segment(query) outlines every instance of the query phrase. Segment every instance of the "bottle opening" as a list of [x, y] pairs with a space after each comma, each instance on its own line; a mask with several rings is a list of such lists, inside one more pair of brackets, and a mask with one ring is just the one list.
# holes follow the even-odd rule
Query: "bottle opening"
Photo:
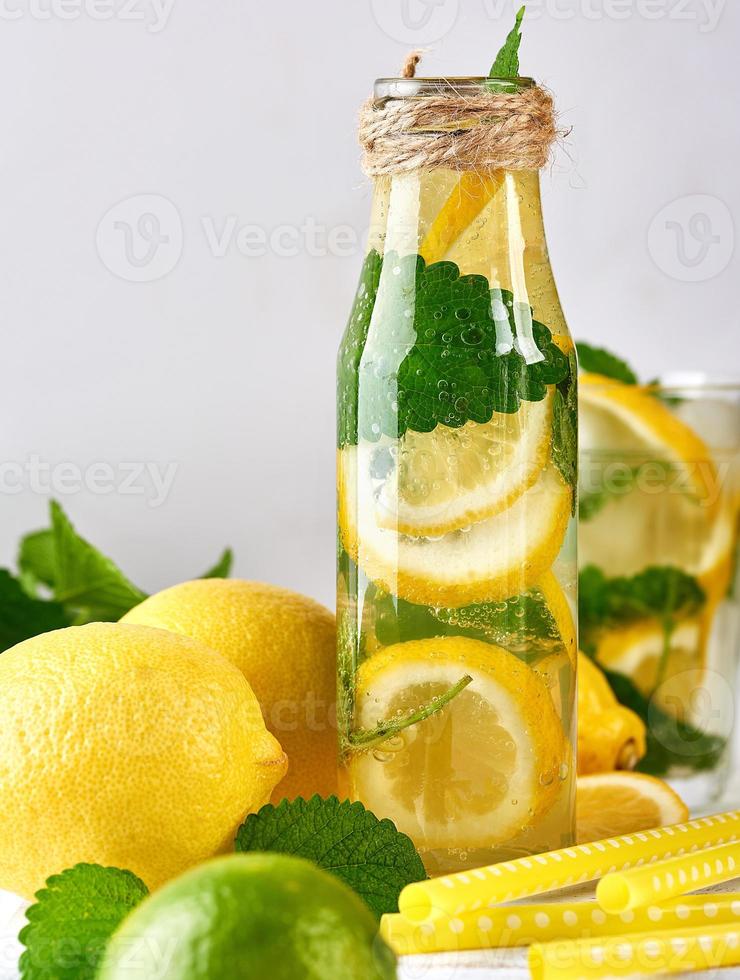
[[374, 86], [374, 99], [376, 104], [382, 104], [390, 100], [419, 98], [440, 95], [461, 96], [478, 94], [483, 89], [496, 92], [516, 92], [535, 87], [535, 80], [529, 77], [501, 78], [485, 76], [464, 76], [460, 77], [383, 78], [376, 79]]

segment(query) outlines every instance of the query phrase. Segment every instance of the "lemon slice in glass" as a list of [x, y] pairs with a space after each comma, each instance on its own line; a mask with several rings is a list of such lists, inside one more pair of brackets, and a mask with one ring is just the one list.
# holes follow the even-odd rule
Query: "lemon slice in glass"
[[386, 648], [363, 663], [357, 674], [356, 727], [369, 730], [384, 719], [405, 716], [451, 688], [467, 674], [473, 681], [441, 710], [376, 747], [353, 755], [349, 763], [352, 794], [379, 816], [389, 818], [423, 850], [488, 847], [508, 841], [536, 821], [553, 805], [562, 787], [558, 767], [569, 751], [562, 728], [546, 687], [534, 671], [515, 656], [491, 644], [456, 636], [405, 642]]
[[432, 606], [460, 606], [478, 602], [493, 601], [522, 593], [534, 585], [552, 565], [559, 552], [567, 529], [571, 508], [571, 491], [553, 465], [546, 466], [535, 484], [505, 510], [470, 527], [435, 537], [411, 537], [379, 526], [376, 521], [374, 501], [366, 482], [356, 478], [357, 455], [354, 446], [341, 451], [339, 461], [339, 524], [342, 541], [348, 553], [370, 579], [391, 594], [412, 602]]
[[536, 481], [549, 456], [552, 418], [552, 393], [550, 389], [546, 398], [538, 402], [522, 402], [516, 413], [494, 413], [488, 423], [469, 422], [459, 428], [439, 426], [427, 434], [409, 430], [399, 441], [382, 440], [376, 443], [363, 442], [357, 449], [358, 477], [371, 492], [378, 526], [415, 536], [445, 534], [488, 518], [506, 509]]

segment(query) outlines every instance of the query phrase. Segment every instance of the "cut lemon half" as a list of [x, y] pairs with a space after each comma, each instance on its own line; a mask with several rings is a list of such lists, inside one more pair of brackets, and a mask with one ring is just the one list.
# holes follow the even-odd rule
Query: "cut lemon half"
[[366, 484], [365, 498], [373, 501], [377, 525], [413, 536], [437, 536], [472, 525], [505, 510], [535, 482], [550, 456], [553, 390], [549, 388], [546, 398], [538, 402], [522, 402], [516, 413], [497, 413], [486, 423], [469, 422], [458, 429], [439, 425], [427, 434], [409, 430], [399, 441], [361, 442], [357, 448], [344, 451], [357, 453], [358, 479]]
[[648, 775], [629, 772], [612, 772], [578, 777], [576, 796], [576, 826], [577, 842], [581, 844], [686, 821], [689, 815], [688, 808], [675, 791], [663, 781]]
[[502, 648], [469, 638], [447, 637], [406, 642], [385, 648], [363, 663], [357, 674], [356, 727], [371, 730], [381, 721], [406, 716], [447, 691], [468, 674], [473, 682], [436, 713], [374, 748], [355, 755], [349, 761], [351, 793], [379, 816], [388, 817], [422, 849], [487, 847], [513, 839], [552, 806], [563, 784], [558, 770], [570, 753], [561, 725], [545, 686], [532, 669]]
[[586, 373], [579, 377], [579, 408], [581, 427], [581, 447], [588, 450], [608, 450], [616, 453], [643, 453], [646, 449], [654, 454], [654, 458], [672, 463], [678, 472], [682, 489], [705, 509], [711, 509], [717, 501], [718, 474], [710, 449], [694, 431], [669, 410], [665, 404], [645, 389], [599, 375]]
[[365, 482], [357, 479], [357, 455], [353, 446], [340, 451], [338, 482], [340, 532], [345, 549], [371, 580], [391, 594], [417, 604], [455, 607], [478, 602], [494, 601], [524, 592], [536, 583], [551, 566], [560, 550], [570, 518], [571, 492], [554, 466], [549, 464], [542, 472], [537, 482], [504, 511], [465, 530], [455, 531], [435, 538], [407, 536], [377, 525], [373, 500]]

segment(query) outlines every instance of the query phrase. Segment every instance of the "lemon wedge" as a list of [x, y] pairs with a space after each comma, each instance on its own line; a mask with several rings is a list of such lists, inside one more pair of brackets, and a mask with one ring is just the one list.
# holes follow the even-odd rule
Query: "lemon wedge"
[[454, 686], [466, 674], [473, 681], [441, 710], [370, 751], [354, 754], [349, 763], [351, 793], [379, 816], [388, 817], [423, 850], [488, 847], [510, 840], [538, 819], [552, 806], [562, 786], [558, 768], [569, 752], [562, 727], [547, 690], [534, 671], [515, 656], [494, 645], [467, 638], [447, 637], [406, 642], [388, 647], [362, 663], [357, 675], [356, 726], [371, 730], [380, 720], [407, 715]]
[[535, 482], [546, 463], [550, 452], [553, 395], [550, 388], [546, 398], [538, 402], [522, 402], [516, 413], [494, 413], [492, 419], [484, 424], [469, 422], [458, 429], [440, 425], [427, 434], [409, 430], [398, 442], [384, 439], [376, 443], [361, 442], [357, 450], [358, 478], [366, 484], [365, 497], [374, 501], [375, 518], [378, 526], [414, 536], [439, 536], [484, 520], [506, 509]]
[[647, 390], [596, 374], [585, 373], [580, 376], [579, 395], [579, 410], [581, 414], [581, 447], [585, 449], [610, 450], [617, 454], [653, 452], [653, 458], [671, 462], [679, 474], [679, 487], [705, 509], [711, 509], [717, 501], [718, 473], [710, 450], [704, 441], [663, 403]]
[[507, 509], [470, 527], [436, 537], [411, 537], [377, 525], [374, 497], [366, 481], [357, 479], [357, 447], [347, 447], [339, 453], [338, 493], [339, 523], [342, 542], [349, 555], [372, 581], [391, 594], [418, 604], [455, 607], [478, 602], [494, 601], [525, 592], [538, 581], [551, 566], [560, 550], [570, 517], [571, 491], [553, 465], [548, 465], [541, 473], [538, 480]]
[[686, 805], [670, 786], [661, 780], [648, 775], [629, 772], [611, 772], [577, 777], [576, 814], [577, 842], [581, 844], [686, 821], [690, 815]]

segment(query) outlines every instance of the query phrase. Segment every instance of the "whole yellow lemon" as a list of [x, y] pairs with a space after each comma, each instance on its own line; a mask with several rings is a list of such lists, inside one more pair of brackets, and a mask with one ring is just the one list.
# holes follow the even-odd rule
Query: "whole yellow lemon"
[[236, 830], [246, 814], [263, 805], [286, 770], [287, 758], [275, 738], [266, 731], [254, 694], [242, 674], [217, 653], [195, 641], [162, 630], [122, 624], [93, 624], [46, 633], [21, 643], [0, 655], [0, 887], [31, 898], [49, 876], [82, 861], [130, 869], [152, 889], [206, 858], [231, 848]]
[[225, 656], [244, 673], [259, 701], [267, 727], [278, 738], [290, 761], [289, 772], [273, 793], [273, 800], [318, 794], [326, 796], [337, 792], [336, 673], [335, 618], [326, 608], [310, 598], [277, 586], [242, 580], [206, 579], [181, 583], [152, 596], [130, 611], [121, 621], [165, 628], [203, 642]]

